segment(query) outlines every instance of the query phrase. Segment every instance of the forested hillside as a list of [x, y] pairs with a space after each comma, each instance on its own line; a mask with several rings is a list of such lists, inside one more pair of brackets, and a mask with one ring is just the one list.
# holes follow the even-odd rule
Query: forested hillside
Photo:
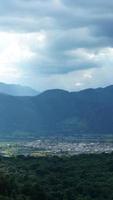
[[3, 135], [12, 135], [12, 134], [16, 135], [20, 133], [24, 135], [26, 133], [37, 136], [50, 135], [65, 135], [88, 134], [113, 134], [113, 86], [108, 86], [110, 87], [95, 89], [89, 89], [78, 92], [69, 92], [61, 90], [52, 90], [46, 91], [37, 96], [31, 97], [22, 97], [12, 96], [4, 94], [0, 94], [0, 134]]
[[96, 155], [82, 155], [70, 157], [44, 157], [40, 158], [26, 157], [4, 158], [0, 157], [0, 199], [3, 200], [112, 200], [113, 198], [113, 154], [104, 154]]

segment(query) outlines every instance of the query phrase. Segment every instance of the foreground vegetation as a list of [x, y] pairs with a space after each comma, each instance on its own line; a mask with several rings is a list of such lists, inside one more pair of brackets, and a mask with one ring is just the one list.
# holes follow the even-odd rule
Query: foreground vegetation
[[0, 200], [105, 200], [109, 200], [113, 199], [113, 152], [112, 154], [90, 155], [81, 155], [70, 157], [61, 157], [63, 158], [55, 157], [43, 157], [38, 158], [28, 157], [26, 158], [22, 156], [10, 158], [6, 158], [0, 157]]

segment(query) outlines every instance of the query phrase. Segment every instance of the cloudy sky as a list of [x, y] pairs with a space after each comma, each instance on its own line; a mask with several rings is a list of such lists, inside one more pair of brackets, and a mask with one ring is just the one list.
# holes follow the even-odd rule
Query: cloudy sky
[[40, 91], [52, 88], [59, 88], [69, 90], [78, 90], [91, 87], [103, 87], [107, 85], [113, 84], [113, 0], [9, 0], [0, 1], [0, 82], [13, 83], [17, 83], [30, 86]]

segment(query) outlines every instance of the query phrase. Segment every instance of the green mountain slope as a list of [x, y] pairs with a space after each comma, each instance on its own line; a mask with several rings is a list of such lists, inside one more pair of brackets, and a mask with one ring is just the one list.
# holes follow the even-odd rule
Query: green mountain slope
[[64, 135], [81, 134], [79, 133], [86, 134], [113, 134], [113, 86], [108, 86], [110, 87], [95, 89], [89, 89], [78, 92], [69, 92], [61, 90], [50, 90], [43, 93], [37, 96], [31, 97], [19, 97], [1, 94], [0, 95], [0, 132], [5, 134], [9, 133], [18, 132], [28, 132], [32, 133], [36, 135], [44, 135], [42, 134], [51, 135], [59, 135], [66, 134]]

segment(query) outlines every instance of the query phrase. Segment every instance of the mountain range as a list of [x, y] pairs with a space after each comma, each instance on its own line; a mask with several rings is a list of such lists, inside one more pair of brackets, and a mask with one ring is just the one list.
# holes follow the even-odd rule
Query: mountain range
[[0, 93], [3, 93], [15, 96], [34, 96], [38, 94], [39, 93], [35, 90], [29, 87], [19, 85], [15, 84], [8, 84], [0, 82]]
[[80, 134], [89, 134], [93, 135], [98, 134], [102, 135], [105, 134], [113, 134], [113, 86], [109, 86], [105, 88], [88, 89], [77, 92], [70, 92], [62, 90], [57, 89], [53, 90], [49, 90], [35, 96], [23, 97], [17, 96], [13, 96], [6, 94], [0, 94], [0, 134], [3, 135], [13, 134], [18, 135], [30, 134], [38, 136], [47, 135], [64, 135], [68, 136]]

